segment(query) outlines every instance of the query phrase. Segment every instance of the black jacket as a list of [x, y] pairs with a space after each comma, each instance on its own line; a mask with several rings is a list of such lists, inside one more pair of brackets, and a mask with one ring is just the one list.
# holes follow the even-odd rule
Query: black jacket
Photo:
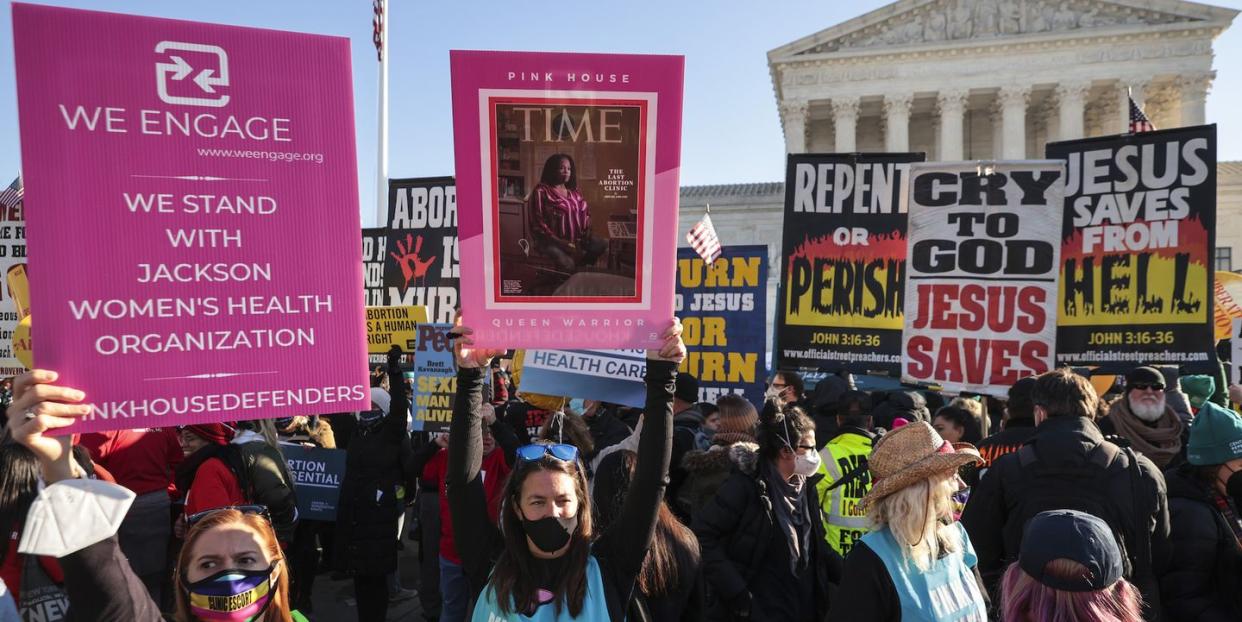
[[[1157, 579], [1169, 559], [1169, 517], [1164, 476], [1148, 459], [1136, 454], [1139, 475], [1136, 479], [1127, 453], [1119, 453], [1108, 465], [1104, 481], [1110, 491], [1106, 498], [1096, 500], [1124, 522], [1119, 525], [1109, 523], [1114, 531], [1123, 534], [1125, 549], [1134, 560], [1134, 569], [1129, 578], [1139, 589], [1147, 605], [1146, 620], [1159, 620], [1161, 607]], [[1009, 564], [1018, 558], [1026, 513], [1054, 508], [1023, 508], [1025, 495], [1032, 490], [1020, 451], [998, 458], [973, 489], [962, 518], [979, 558], [978, 567], [994, 601], [1001, 576]], [[1034, 437], [1026, 446], [1033, 446], [1040, 467], [1083, 476], [1097, 474], [1101, 466], [1092, 461], [1102, 451], [1121, 451], [1105, 440], [1092, 420], [1079, 417], [1059, 417], [1049, 419], [1039, 426]], [[1092, 479], [1070, 479], [1067, 474], [1066, 486], [1082, 490]], [[1146, 548], [1148, 559], [1138, 559]], [[1136, 507], [1142, 510], [1142, 516], [1136, 516]], [[1099, 516], [1108, 523], [1109, 516]]]
[[[779, 531], [768, 487], [761, 474], [760, 458], [744, 444], [735, 444], [730, 449], [741, 461], [720, 487], [714, 498], [696, 513], [692, 529], [699, 539], [702, 550], [704, 572], [709, 588], [710, 599], [708, 620], [730, 620], [740, 611], [748, 609], [752, 620], [763, 620], [787, 607], [782, 597], [754, 589], [761, 582], [776, 578], [795, 585], [799, 578], [792, 575], [783, 535]], [[822, 620], [828, 611], [830, 585], [840, 580], [841, 559], [827, 546], [822, 518], [814, 497], [817, 478], [812, 477], [804, 484], [803, 495], [809, 495], [812, 513], [811, 554], [810, 567], [814, 569], [815, 619]]]
[[1004, 429], [983, 439], [978, 443], [977, 448], [984, 460], [981, 465], [968, 467], [963, 469], [968, 477], [965, 478], [968, 485], [972, 487], [977, 484], [978, 480], [995, 461], [1004, 455], [1015, 452], [1030, 439], [1034, 437], [1036, 429], [1032, 419], [1016, 419], [1006, 423]]
[[350, 441], [346, 456], [346, 467], [339, 496], [334, 560], [339, 568], [352, 574], [384, 575], [397, 568], [398, 519], [403, 510], [403, 502], [397, 498], [398, 488], [404, 486], [410, 498], [414, 490], [413, 452], [409, 442], [407, 419], [409, 407], [404, 378], [396, 361], [390, 361], [389, 369], [391, 394], [390, 411], [376, 429], [368, 432], [359, 427]]
[[1194, 467], [1188, 466], [1166, 472], [1171, 526], [1172, 558], [1167, 571], [1160, 579], [1161, 596], [1168, 619], [1219, 622], [1242, 620], [1242, 550], [1222, 514], [1217, 508], [1208, 487], [1194, 477]]

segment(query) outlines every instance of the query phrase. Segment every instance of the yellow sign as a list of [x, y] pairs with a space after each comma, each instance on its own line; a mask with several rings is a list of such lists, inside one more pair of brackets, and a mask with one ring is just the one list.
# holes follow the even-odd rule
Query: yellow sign
[[17, 325], [12, 338], [14, 356], [28, 369], [34, 369], [31, 341], [31, 317], [28, 313]]
[[1231, 322], [1235, 319], [1242, 318], [1242, 274], [1222, 271], [1215, 271], [1215, 336], [1217, 340], [1230, 339]]
[[394, 344], [398, 346], [406, 353], [413, 353], [417, 345], [417, 324], [428, 322], [428, 308], [424, 306], [391, 306], [387, 307], [366, 307], [368, 354], [386, 354]]

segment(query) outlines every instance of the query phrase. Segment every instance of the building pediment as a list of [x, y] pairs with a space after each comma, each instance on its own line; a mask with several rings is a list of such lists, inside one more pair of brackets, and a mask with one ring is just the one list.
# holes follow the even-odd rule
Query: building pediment
[[768, 58], [772, 63], [859, 53], [883, 53], [909, 47], [935, 46], [954, 47], [967, 43], [1046, 36], [1117, 32], [1178, 24], [1197, 26], [1218, 23], [1223, 27], [1228, 25], [1236, 14], [1234, 10], [1178, 0], [902, 0], [771, 51]]

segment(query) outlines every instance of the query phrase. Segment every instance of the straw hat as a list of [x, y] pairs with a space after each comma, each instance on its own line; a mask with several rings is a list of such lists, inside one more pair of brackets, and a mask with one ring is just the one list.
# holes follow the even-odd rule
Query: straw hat
[[860, 507], [864, 512], [875, 502], [918, 482], [928, 479], [936, 475], [955, 471], [966, 464], [983, 462], [975, 447], [965, 443], [953, 444], [942, 439], [930, 425], [922, 421], [916, 421], [883, 435], [867, 461], [872, 475], [872, 489], [861, 501]]

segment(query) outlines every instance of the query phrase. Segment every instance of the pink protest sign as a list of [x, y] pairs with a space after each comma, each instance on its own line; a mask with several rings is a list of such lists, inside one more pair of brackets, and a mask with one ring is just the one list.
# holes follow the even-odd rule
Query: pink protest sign
[[95, 410], [74, 432], [369, 409], [350, 69], [348, 39], [17, 4], [13, 5], [13, 21], [25, 190], [35, 365], [60, 372], [62, 384], [83, 389]]
[[677, 56], [452, 51], [451, 62], [463, 312], [480, 345], [521, 348], [656, 348], [673, 312], [684, 58]]

